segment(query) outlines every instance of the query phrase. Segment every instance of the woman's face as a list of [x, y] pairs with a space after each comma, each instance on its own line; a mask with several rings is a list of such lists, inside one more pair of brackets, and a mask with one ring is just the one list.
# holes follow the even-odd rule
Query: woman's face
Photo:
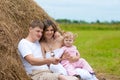
[[54, 30], [52, 26], [50, 26], [45, 30], [44, 37], [47, 39], [51, 39], [52, 38], [54, 34]]

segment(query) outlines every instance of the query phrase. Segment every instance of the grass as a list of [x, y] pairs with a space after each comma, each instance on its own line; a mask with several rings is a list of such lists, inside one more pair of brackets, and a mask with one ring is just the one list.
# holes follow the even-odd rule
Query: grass
[[112, 75], [110, 74], [115, 75], [119, 75], [120, 73], [120, 31], [118, 30], [80, 30], [76, 28], [70, 28], [62, 27], [63, 30], [68, 31], [72, 31], [73, 33], [77, 33], [78, 35], [78, 36], [75, 40], [75, 44], [80, 52], [81, 57], [85, 58], [97, 73], [106, 73]]
[[81, 56], [82, 57], [84, 57], [91, 65], [96, 70], [94, 71], [101, 72], [115, 75], [119, 75], [120, 73], [120, 59], [119, 61], [120, 55], [120, 44], [119, 46], [120, 40], [120, 31], [111, 31], [99, 30], [95, 30], [93, 31], [74, 31], [72, 32], [77, 33], [79, 34], [75, 42], [75, 44], [78, 48], [79, 52], [80, 50]]
[[89, 30], [87, 29], [92, 30], [120, 30], [120, 24], [60, 24], [61, 28], [67, 30], [72, 30], [70, 29], [75, 30]]

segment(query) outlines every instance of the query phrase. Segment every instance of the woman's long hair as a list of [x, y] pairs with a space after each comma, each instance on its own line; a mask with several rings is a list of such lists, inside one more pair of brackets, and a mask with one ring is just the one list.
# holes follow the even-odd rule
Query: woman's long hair
[[[45, 41], [45, 39], [44, 34], [47, 28], [51, 26], [53, 27], [54, 33], [59, 30], [56, 24], [51, 20], [48, 19], [43, 21], [44, 24], [43, 35], [40, 41]], [[54, 35], [53, 34], [53, 36], [54, 36]]]

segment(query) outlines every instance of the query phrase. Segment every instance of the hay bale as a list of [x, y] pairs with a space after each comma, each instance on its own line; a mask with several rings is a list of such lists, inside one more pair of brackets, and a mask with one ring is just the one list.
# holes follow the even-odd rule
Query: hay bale
[[0, 0], [0, 80], [28, 80], [30, 79], [26, 74], [19, 57], [17, 53], [17, 45], [20, 39], [26, 36], [28, 31], [28, 26], [31, 20], [33, 20], [37, 18], [43, 21], [45, 19], [51, 19], [45, 11], [41, 8], [32, 0]]

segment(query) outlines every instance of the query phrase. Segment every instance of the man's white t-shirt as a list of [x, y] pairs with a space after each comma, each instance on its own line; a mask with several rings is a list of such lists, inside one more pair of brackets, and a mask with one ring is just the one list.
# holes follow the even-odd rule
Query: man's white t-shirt
[[24, 57], [30, 54], [33, 54], [34, 57], [37, 58], [43, 59], [43, 57], [40, 44], [38, 41], [34, 42], [34, 43], [29, 41], [25, 39], [23, 39], [19, 42], [18, 47], [19, 54], [23, 63], [23, 67], [24, 66], [27, 73], [27, 74], [31, 74], [33, 70], [45, 70], [43, 69], [48, 70], [48, 66], [47, 65], [35, 66], [32, 65], [25, 60]]

